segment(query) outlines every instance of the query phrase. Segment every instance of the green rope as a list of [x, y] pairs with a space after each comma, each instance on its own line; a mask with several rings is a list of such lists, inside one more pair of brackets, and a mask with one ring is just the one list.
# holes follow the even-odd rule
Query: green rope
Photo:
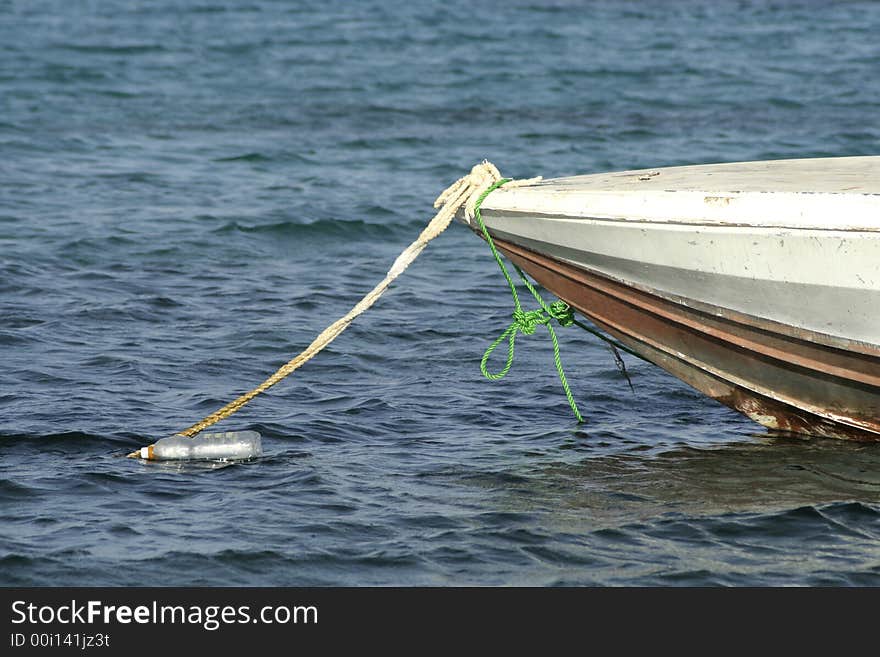
[[[558, 300], [548, 305], [518, 266], [513, 264], [514, 268], [527, 288], [539, 304], [541, 309], [527, 311], [523, 310], [514, 282], [505, 265], [483, 221], [481, 214], [481, 206], [486, 197], [493, 191], [512, 179], [506, 178], [496, 182], [480, 195], [475, 204], [474, 216], [510, 288], [514, 303], [513, 320], [506, 330], [488, 347], [481, 361], [481, 371], [487, 379], [496, 380], [505, 376], [513, 365], [516, 338], [519, 331], [528, 336], [534, 334], [539, 325], [546, 325], [552, 341], [555, 365], [566, 396], [573, 412], [579, 422], [584, 422], [568, 383], [562, 365], [556, 333], [551, 323], [554, 319], [562, 326], [569, 326], [575, 322], [572, 310], [565, 302]], [[492, 353], [506, 339], [508, 343], [508, 355], [504, 366], [498, 373], [490, 373], [487, 368], [487, 363]]]

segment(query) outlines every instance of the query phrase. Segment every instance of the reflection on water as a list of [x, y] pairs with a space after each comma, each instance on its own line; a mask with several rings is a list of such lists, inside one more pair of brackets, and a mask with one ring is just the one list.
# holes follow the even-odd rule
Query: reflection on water
[[233, 466], [240, 462], [228, 461], [206, 460], [176, 461], [147, 461], [138, 459], [138, 462], [146, 468], [154, 469], [159, 472], [192, 473], [222, 469]]
[[557, 492], [566, 507], [588, 509], [596, 522], [606, 518], [616, 524], [622, 520], [649, 517], [659, 513], [676, 512], [692, 515], [714, 515], [722, 513], [765, 512], [800, 506], [842, 501], [880, 503], [880, 445], [853, 443], [824, 439], [809, 439], [761, 434], [754, 441], [723, 444], [715, 447], [676, 447], [657, 454], [619, 453], [596, 456], [574, 464], [556, 464], [543, 469], [537, 479]]
[[657, 452], [640, 450], [598, 454], [570, 463], [555, 462], [526, 475], [505, 477], [504, 486], [491, 486], [498, 493], [496, 513], [481, 516], [482, 523], [494, 525], [488, 536], [518, 537], [520, 551], [539, 564], [526, 584], [753, 585], [878, 585], [880, 577], [880, 446], [762, 434], [753, 439], [710, 446], [676, 446]]

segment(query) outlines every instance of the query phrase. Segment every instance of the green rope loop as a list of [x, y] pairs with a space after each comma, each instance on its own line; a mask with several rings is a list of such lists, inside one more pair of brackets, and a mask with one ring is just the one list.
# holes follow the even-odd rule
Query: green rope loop
[[[506, 178], [496, 182], [478, 197], [474, 210], [474, 216], [509, 286], [514, 304], [513, 320], [507, 328], [486, 350], [481, 361], [481, 372], [488, 380], [496, 380], [504, 377], [510, 370], [514, 360], [515, 342], [518, 333], [532, 336], [540, 325], [546, 326], [550, 335], [553, 346], [554, 360], [559, 378], [570, 406], [578, 422], [584, 422], [566, 378], [560, 356], [558, 340], [551, 322], [556, 321], [563, 327], [572, 325], [575, 321], [572, 310], [568, 304], [560, 300], [547, 304], [520, 268], [514, 264], [514, 268], [519, 275], [523, 283], [538, 303], [541, 309], [527, 311], [523, 310], [515, 284], [502, 259], [483, 221], [481, 214], [481, 206], [486, 197], [493, 191], [512, 179]], [[488, 360], [497, 347], [506, 339], [508, 343], [508, 353], [504, 367], [496, 373], [489, 372], [487, 366]]]

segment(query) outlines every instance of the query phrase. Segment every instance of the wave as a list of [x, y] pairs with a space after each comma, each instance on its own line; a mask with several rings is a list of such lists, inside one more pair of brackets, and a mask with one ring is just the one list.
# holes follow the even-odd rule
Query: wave
[[130, 445], [133, 437], [113, 436], [101, 435], [76, 431], [70, 431], [40, 435], [36, 434], [16, 433], [8, 433], [0, 432], [0, 445], [7, 446], [24, 443], [38, 443], [42, 446], [50, 446], [54, 448], [93, 446], [110, 444], [115, 446]]
[[0, 501], [12, 503], [24, 500], [29, 500], [38, 492], [37, 489], [16, 482], [9, 479], [0, 479]]
[[297, 163], [313, 165], [318, 163], [317, 161], [298, 152], [284, 151], [272, 154], [268, 154], [254, 151], [237, 155], [215, 158], [213, 161], [217, 163], [232, 163], [236, 162], [257, 163]]
[[[374, 223], [358, 220], [321, 219], [308, 223], [303, 223], [292, 221], [283, 221], [265, 224], [246, 224], [236, 221], [229, 222], [211, 231], [215, 234], [247, 233], [272, 237], [295, 238], [313, 238], [326, 237], [356, 239], [380, 239], [394, 236], [404, 229], [416, 230], [424, 226], [424, 222], [420, 220], [395, 223]], [[382, 208], [374, 208], [373, 212], [386, 211]]]
[[215, 162], [234, 162], [238, 161], [253, 162], [267, 162], [273, 159], [261, 153], [255, 152], [251, 152], [240, 155], [218, 158], [214, 159]]
[[164, 52], [167, 50], [162, 44], [135, 44], [123, 45], [89, 44], [59, 44], [55, 47], [66, 51], [87, 54], [132, 55]]

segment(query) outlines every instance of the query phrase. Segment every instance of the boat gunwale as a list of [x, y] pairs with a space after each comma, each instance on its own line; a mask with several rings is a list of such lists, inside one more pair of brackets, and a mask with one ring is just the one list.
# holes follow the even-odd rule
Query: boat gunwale
[[585, 221], [608, 222], [630, 225], [643, 224], [648, 225], [717, 228], [745, 228], [756, 230], [778, 231], [782, 230], [801, 231], [817, 231], [839, 233], [847, 235], [862, 233], [873, 235], [880, 232], [880, 221], [874, 226], [835, 226], [816, 224], [800, 224], [786, 223], [766, 224], [742, 221], [669, 219], [632, 218], [618, 215], [580, 215], [519, 209], [490, 204], [488, 198], [481, 209], [485, 220], [492, 212], [519, 217], [533, 217], [537, 219], [571, 221]]

